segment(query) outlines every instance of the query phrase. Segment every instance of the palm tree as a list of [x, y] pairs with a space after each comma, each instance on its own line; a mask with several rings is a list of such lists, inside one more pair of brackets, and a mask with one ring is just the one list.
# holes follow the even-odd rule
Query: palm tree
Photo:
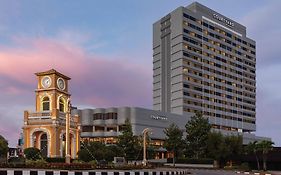
[[246, 147], [246, 152], [249, 154], [254, 154], [256, 159], [257, 165], [258, 170], [260, 170], [260, 166], [258, 156], [257, 154], [258, 150], [257, 141], [253, 141], [255, 142], [250, 142]]
[[266, 140], [264, 140], [260, 142], [257, 145], [258, 148], [261, 152], [262, 150], [263, 165], [263, 170], [266, 171], [267, 169], [266, 165], [267, 157], [268, 152], [273, 149], [273, 146], [274, 142]]

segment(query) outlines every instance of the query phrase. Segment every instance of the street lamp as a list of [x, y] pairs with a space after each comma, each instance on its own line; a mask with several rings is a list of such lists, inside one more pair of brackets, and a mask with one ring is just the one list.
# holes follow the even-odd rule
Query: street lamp
[[65, 152], [65, 163], [68, 163], [69, 165], [71, 157], [70, 154], [69, 150], [70, 144], [69, 136], [70, 136], [69, 132], [70, 128], [70, 120], [71, 106], [70, 99], [67, 104], [66, 119], [66, 144], [65, 149], [66, 147]]
[[145, 128], [142, 133], [143, 135], [143, 162], [142, 162], [145, 167], [147, 165], [146, 152], [146, 138], [147, 134], [152, 130], [149, 128]]

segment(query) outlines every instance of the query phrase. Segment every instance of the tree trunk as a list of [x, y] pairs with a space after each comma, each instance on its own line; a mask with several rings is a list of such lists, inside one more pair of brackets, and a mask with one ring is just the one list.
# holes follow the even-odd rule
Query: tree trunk
[[259, 171], [260, 169], [260, 165], [257, 154], [255, 154], [256, 161], [257, 163], [257, 167]]
[[266, 171], [267, 170], [266, 163], [266, 159], [267, 159], [266, 155], [263, 155], [263, 170]]
[[175, 168], [175, 150], [173, 148], [173, 165]]

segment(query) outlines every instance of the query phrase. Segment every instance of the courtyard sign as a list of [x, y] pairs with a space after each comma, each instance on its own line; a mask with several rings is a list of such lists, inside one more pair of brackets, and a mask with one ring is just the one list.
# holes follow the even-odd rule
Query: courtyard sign
[[234, 22], [231, 21], [217, 14], [213, 14], [213, 18], [214, 18], [224, 23], [228, 26], [230, 27], [234, 27]]
[[155, 120], [164, 120], [164, 121], [168, 120], [168, 118], [164, 116], [155, 115], [151, 115], [151, 118]]

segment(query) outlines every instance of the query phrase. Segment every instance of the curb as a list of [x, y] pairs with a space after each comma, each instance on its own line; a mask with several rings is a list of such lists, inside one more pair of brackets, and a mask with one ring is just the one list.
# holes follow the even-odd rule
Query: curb
[[249, 171], [242, 172], [238, 171], [235, 173], [240, 174], [247, 174], [251, 175], [249, 174], [254, 175], [274, 175], [270, 173], [267, 173], [263, 174], [258, 172], [254, 173], [248, 172]]
[[188, 174], [188, 171], [184, 170], [176, 171], [133, 171], [135, 170], [129, 171], [86, 171], [76, 170], [72, 171], [64, 170], [0, 170], [0, 175], [181, 175]]

